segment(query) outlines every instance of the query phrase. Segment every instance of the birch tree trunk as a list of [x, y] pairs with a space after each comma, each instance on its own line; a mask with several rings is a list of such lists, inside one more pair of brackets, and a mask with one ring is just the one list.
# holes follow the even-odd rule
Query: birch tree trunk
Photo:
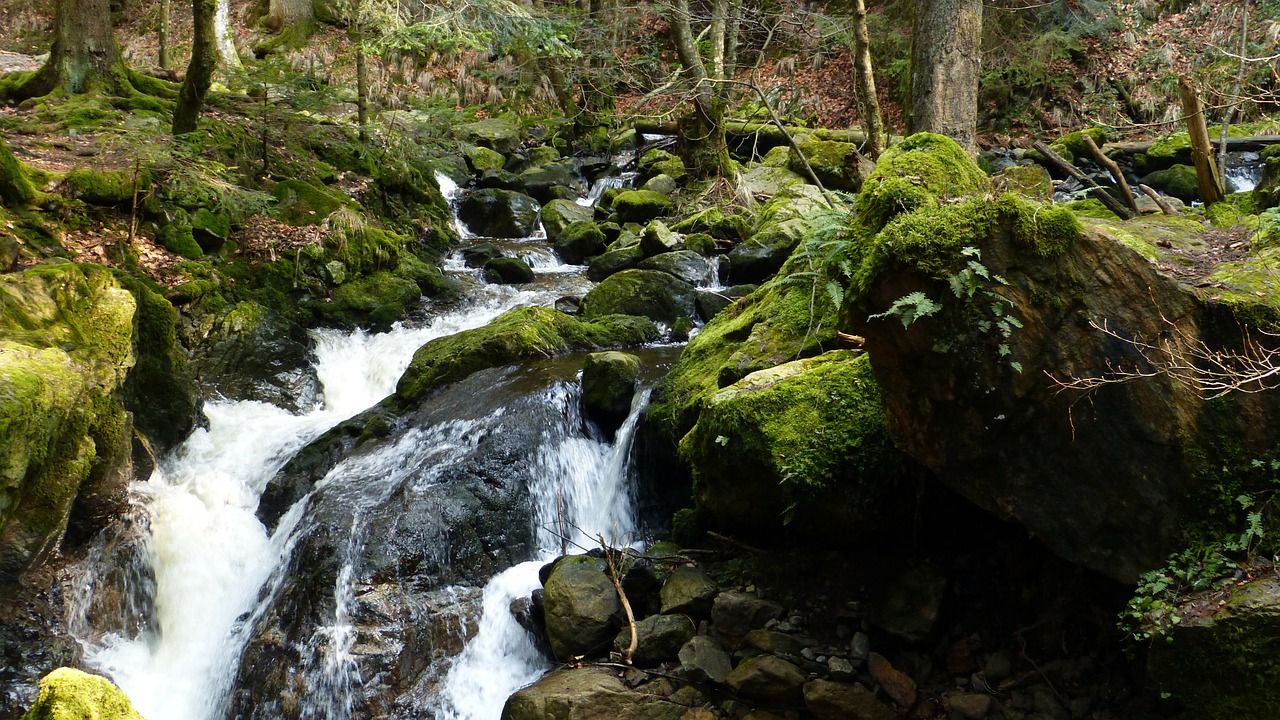
[[908, 129], [910, 133], [926, 131], [950, 136], [971, 153], [976, 150], [977, 93], [980, 68], [980, 55], [982, 24], [982, 0], [919, 0], [913, 32], [911, 67], [911, 85], [908, 110]]
[[215, 26], [218, 54], [223, 66], [228, 69], [240, 69], [242, 65], [235, 43], [231, 24], [229, 18], [229, 0], [216, 0]]
[[866, 12], [864, 0], [854, 0], [853, 6], [854, 72], [855, 89], [867, 139], [863, 149], [864, 153], [874, 160], [883, 152], [885, 144], [883, 127], [876, 89], [866, 21]]

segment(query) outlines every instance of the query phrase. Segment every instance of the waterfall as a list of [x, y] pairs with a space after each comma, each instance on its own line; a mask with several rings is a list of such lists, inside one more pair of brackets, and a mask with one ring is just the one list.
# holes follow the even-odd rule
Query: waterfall
[[[538, 559], [519, 564], [494, 577], [484, 588], [483, 612], [477, 634], [454, 664], [447, 678], [435, 714], [442, 720], [498, 720], [506, 697], [537, 679], [550, 666], [527, 631], [514, 619], [510, 607], [514, 600], [527, 596], [539, 586], [538, 569], [561, 552], [562, 545], [572, 553], [598, 545], [599, 536], [614, 545], [632, 544], [636, 527], [634, 487], [629, 478], [630, 454], [639, 417], [648, 402], [649, 390], [636, 394], [630, 413], [611, 444], [595, 438], [570, 436], [542, 447], [537, 459], [538, 479], [532, 487], [540, 550]], [[556, 389], [555, 402], [572, 418], [577, 420], [578, 395], [563, 386]]]

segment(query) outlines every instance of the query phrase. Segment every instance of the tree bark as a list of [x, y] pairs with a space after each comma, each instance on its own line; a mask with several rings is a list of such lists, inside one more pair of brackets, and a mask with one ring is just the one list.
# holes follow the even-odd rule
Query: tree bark
[[[1248, 41], [1249, 0], [1242, 0], [1239, 51], [1239, 59], [1236, 80], [1236, 91], [1239, 95], [1245, 92], [1244, 84]], [[1217, 166], [1220, 172], [1224, 177], [1224, 187], [1227, 161], [1227, 143], [1230, 125], [1234, 120], [1239, 108], [1239, 100], [1233, 101], [1222, 123], [1221, 127]]]
[[677, 122], [677, 149], [689, 172], [694, 178], [733, 177], [733, 172], [726, 141], [724, 121], [724, 102], [717, 79], [709, 75], [692, 30], [688, 0], [676, 0], [671, 21], [671, 37], [679, 59], [692, 86], [693, 100], [691, 112]]
[[977, 91], [980, 68], [980, 49], [982, 26], [982, 0], [922, 0], [918, 4], [913, 32], [911, 66], [911, 85], [908, 112], [908, 133], [927, 131], [949, 136], [971, 153], [976, 150]]
[[268, 27], [277, 32], [297, 22], [313, 22], [314, 16], [312, 0], [269, 0]]
[[177, 105], [174, 113], [172, 131], [175, 136], [194, 131], [218, 61], [217, 36], [215, 25], [216, 0], [192, 0], [194, 35], [191, 58], [184, 81], [180, 89]]
[[158, 36], [158, 53], [157, 62], [159, 67], [164, 70], [172, 70], [172, 59], [169, 44], [169, 33], [171, 0], [160, 0]]
[[217, 0], [216, 4], [215, 25], [219, 58], [225, 67], [231, 69], [240, 69], [242, 65], [235, 43], [229, 16], [229, 0]]
[[863, 152], [874, 160], [884, 151], [884, 134], [876, 90], [866, 22], [866, 12], [864, 0], [854, 0], [853, 6], [854, 74], [855, 87], [867, 140]]
[[19, 100], [46, 95], [57, 89], [72, 93], [82, 93], [99, 87], [116, 94], [127, 95], [134, 93], [112, 32], [109, 0], [57, 0], [54, 4], [54, 38], [48, 60], [31, 78], [11, 93], [12, 99]]
[[[358, 17], [357, 22], [356, 57], [357, 93], [357, 116], [359, 127], [359, 137], [362, 142], [369, 142], [368, 91], [368, 75], [364, 44], [364, 24], [363, 19]], [[357, 5], [357, 15], [359, 15], [361, 8]]]
[[1192, 151], [1192, 158], [1196, 169], [1197, 179], [1202, 199], [1207, 206], [1223, 200], [1221, 180], [1214, 162], [1212, 145], [1208, 133], [1203, 107], [1197, 92], [1185, 77], [1179, 77], [1179, 88]]

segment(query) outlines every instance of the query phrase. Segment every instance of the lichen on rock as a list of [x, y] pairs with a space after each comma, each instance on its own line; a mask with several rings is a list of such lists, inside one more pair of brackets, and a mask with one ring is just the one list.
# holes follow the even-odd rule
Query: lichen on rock
[[134, 709], [127, 695], [107, 679], [71, 668], [63, 667], [54, 670], [40, 680], [38, 700], [24, 716], [22, 720], [143, 720], [142, 716]]

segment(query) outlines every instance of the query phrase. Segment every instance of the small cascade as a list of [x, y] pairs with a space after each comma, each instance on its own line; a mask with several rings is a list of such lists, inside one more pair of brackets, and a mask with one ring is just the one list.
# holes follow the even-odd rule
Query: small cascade
[[435, 179], [443, 197], [449, 205], [453, 219], [454, 227], [460, 238], [466, 240], [478, 237], [468, 229], [458, 216], [458, 204], [461, 198], [461, 188], [452, 178], [438, 170], [434, 175]]
[[[538, 569], [565, 549], [570, 553], [599, 545], [599, 536], [614, 545], [632, 544], [636, 527], [634, 485], [630, 477], [630, 455], [640, 414], [648, 406], [648, 390], [635, 395], [630, 413], [612, 444], [591, 437], [569, 436], [542, 447], [536, 462], [538, 469], [532, 491], [538, 528], [539, 558], [518, 565], [494, 577], [484, 588], [483, 612], [477, 635], [451, 668], [435, 712], [439, 720], [498, 720], [506, 697], [537, 679], [550, 666], [530, 635], [512, 616], [511, 603], [539, 588]], [[551, 399], [572, 422], [582, 422], [578, 410], [580, 394], [573, 388], [563, 385], [553, 389]]]
[[335, 612], [332, 624], [319, 627], [307, 654], [312, 663], [305, 673], [306, 684], [310, 691], [307, 700], [301, 707], [303, 720], [328, 720], [351, 717], [354, 706], [354, 692], [361, 682], [360, 672], [352, 652], [356, 637], [356, 631], [351, 618], [354, 590], [353, 578], [356, 549], [363, 537], [360, 527], [360, 515], [357, 511], [353, 516], [346, 556], [335, 582]]
[[1240, 152], [1238, 153], [1228, 153], [1224, 173], [1224, 179], [1228, 192], [1249, 192], [1255, 189], [1261, 178], [1263, 170], [1260, 152]]
[[584, 207], [596, 207], [605, 192], [610, 189], [630, 187], [638, 173], [632, 172], [626, 172], [619, 175], [600, 177], [595, 180], [587, 194], [575, 200], [577, 204]]

